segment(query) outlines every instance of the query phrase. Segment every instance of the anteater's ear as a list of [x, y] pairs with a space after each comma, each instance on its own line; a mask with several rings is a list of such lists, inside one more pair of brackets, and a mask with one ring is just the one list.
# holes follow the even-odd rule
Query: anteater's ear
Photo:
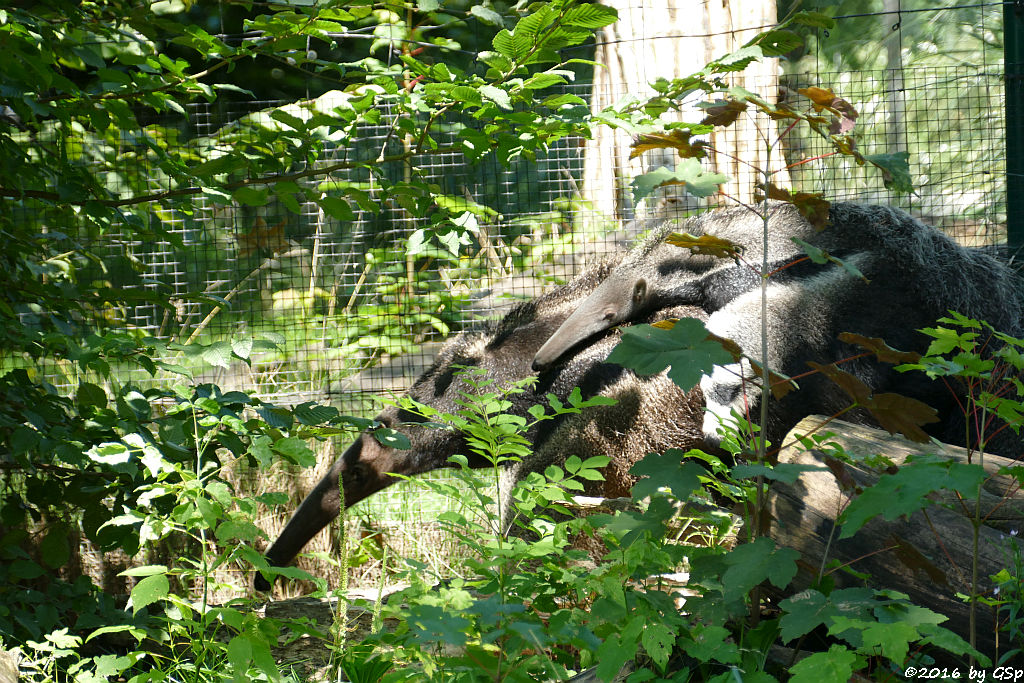
[[632, 304], [635, 306], [642, 304], [646, 298], [647, 294], [647, 284], [645, 279], [641, 277], [635, 283], [633, 287], [632, 298]]

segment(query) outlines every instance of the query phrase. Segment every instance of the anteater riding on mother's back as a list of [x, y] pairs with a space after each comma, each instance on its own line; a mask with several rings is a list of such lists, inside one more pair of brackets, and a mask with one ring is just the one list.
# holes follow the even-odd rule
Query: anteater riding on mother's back
[[[964, 443], [963, 397], [920, 372], [900, 373], [837, 338], [843, 331], [882, 338], [895, 348], [924, 352], [929, 339], [919, 332], [953, 309], [1018, 337], [1024, 317], [1020, 281], [1015, 271], [984, 251], [962, 247], [940, 232], [893, 208], [846, 203], [831, 205], [829, 225], [819, 232], [792, 205], [773, 202], [708, 212], [686, 221], [667, 220], [634, 250], [589, 269], [569, 283], [514, 308], [502, 320], [460, 333], [444, 345], [436, 360], [408, 391], [412, 399], [450, 413], [460, 393], [473, 389], [456, 371], [459, 366], [480, 367], [504, 386], [537, 373], [535, 388], [513, 398], [511, 411], [521, 415], [551, 393], [563, 399], [578, 385], [586, 398], [599, 395], [616, 398], [619, 405], [597, 407], [532, 430], [534, 457], [515, 468], [517, 473], [540, 470], [569, 456], [606, 454], [613, 459], [609, 479], [613, 488], [629, 483], [628, 467], [648, 453], [717, 441], [720, 422], [735, 413], [756, 415], [759, 380], [746, 360], [718, 368], [699, 382], [708, 408], [702, 415], [698, 390], [682, 391], [662, 373], [646, 378], [605, 360], [618, 341], [618, 326], [683, 317], [706, 318], [710, 332], [734, 340], [747, 355], [761, 362], [761, 276], [745, 263], [760, 264], [765, 256], [773, 272], [766, 289], [768, 367], [789, 376], [805, 373], [808, 361], [826, 364], [860, 356], [841, 365], [875, 392], [897, 392], [925, 402], [937, 409], [938, 421], [926, 428], [933, 437], [955, 443]], [[368, 431], [356, 439], [305, 499], [266, 555], [272, 566], [283, 566], [345, 507], [395, 482], [389, 473], [413, 474], [447, 466], [451, 454], [470, 455], [460, 434], [421, 426], [422, 418], [392, 406], [376, 417], [380, 424], [405, 433], [413, 447], [402, 451], [385, 446]], [[837, 412], [849, 406], [850, 398], [827, 378], [815, 374], [800, 380], [800, 389], [771, 404], [764, 434], [775, 444], [807, 414]], [[664, 243], [671, 231], [722, 237], [744, 248], [745, 264], [716, 258]], [[1020, 454], [1020, 438], [1009, 428], [988, 449], [1011, 457]], [[811, 262], [791, 236], [827, 252], [846, 264]], [[871, 423], [867, 412], [853, 412], [844, 417]], [[256, 587], [269, 587], [260, 576]], [[767, 225], [767, 250], [762, 240]]]

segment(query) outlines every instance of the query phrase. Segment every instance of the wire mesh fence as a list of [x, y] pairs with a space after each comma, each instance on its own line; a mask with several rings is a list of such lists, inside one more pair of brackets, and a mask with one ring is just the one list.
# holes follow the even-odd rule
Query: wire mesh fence
[[[407, 149], [411, 143], [396, 132], [385, 110], [378, 124], [327, 146], [320, 158], [308, 159], [297, 150], [282, 150], [281, 176], [328, 193], [341, 188], [358, 199], [347, 217], [328, 216], [318, 205], [296, 199], [244, 204], [206, 200], [179, 206], [171, 199], [153, 205], [149, 220], [168, 229], [177, 241], [111, 234], [88, 237], [112, 286], [149, 288], [167, 295], [175, 304], [173, 311], [148, 302], [104, 314], [111, 324], [144, 335], [210, 344], [246, 338], [274, 342], [253, 352], [251, 364], [195, 365], [195, 381], [250, 391], [276, 403], [333, 402], [349, 413], [372, 415], [376, 396], [402, 393], [429, 364], [440, 344], [447, 337], [569, 278], [587, 263], [623, 246], [645, 227], [643, 222], [625, 225], [622, 220], [644, 215], [636, 206], [615, 216], [602, 213], [588, 197], [619, 192], [621, 187], [584, 188], [589, 178], [585, 140], [565, 138], [534, 160], [519, 157], [506, 168], [490, 158], [471, 164], [455, 149], [420, 155], [410, 163], [379, 163], [374, 174], [340, 168], [347, 159], [383, 159]], [[1004, 70], [991, 37], [1000, 35], [999, 4], [922, 11], [859, 13], [837, 18], [837, 28], [809, 35], [807, 52], [789, 59], [777, 81], [760, 83], [764, 94], [786, 100], [808, 85], [829, 87], [857, 107], [857, 144], [864, 153], [908, 153], [915, 192], [900, 197], [887, 190], [881, 175], [834, 156], [812, 135], [793, 130], [781, 147], [795, 189], [823, 193], [828, 199], [896, 204], [970, 245], [1003, 245], [1006, 240], [1004, 121]], [[267, 112], [289, 103], [265, 101], [229, 106], [192, 105], [180, 121], [163, 121], [178, 137], [164, 142], [207, 150], [260, 144], [259, 127], [274, 124]], [[483, 206], [459, 243], [419, 247], [417, 234], [424, 225], [412, 219], [400, 202], [377, 204], [374, 193], [381, 183], [398, 183], [412, 175], [435, 186], [438, 200]], [[157, 168], [144, 165], [139, 131], [126, 131], [118, 149], [127, 176], [142, 178], [148, 191], [166, 191]], [[969, 24], [979, 37], [966, 48], [957, 42], [948, 59], [936, 58], [936, 26]], [[438, 150], [453, 148], [463, 120], [443, 121], [436, 139]], [[585, 76], [566, 90], [590, 101], [593, 87]], [[50, 377], [56, 385], [72, 386], [75, 380], [54, 365]], [[302, 174], [311, 167], [339, 169], [313, 180]], [[624, 94], [647, 86], [639, 81], [615, 84]], [[126, 372], [123, 382], [166, 381]], [[706, 201], [679, 204], [683, 212], [709, 205]], [[896, 41], [897, 51], [865, 48]], [[850, 35], [863, 56], [853, 63]], [[618, 48], [640, 51], [627, 37]], [[84, 139], [81, 154], [98, 153]], [[24, 220], [41, 220], [26, 208]]]

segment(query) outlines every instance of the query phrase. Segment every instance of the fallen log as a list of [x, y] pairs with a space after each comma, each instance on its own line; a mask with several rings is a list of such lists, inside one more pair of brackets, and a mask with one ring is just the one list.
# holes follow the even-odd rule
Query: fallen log
[[[960, 501], [954, 492], [941, 491], [929, 496], [936, 502], [923, 510], [890, 522], [879, 515], [865, 524], [852, 538], [839, 540], [838, 518], [851, 500], [884, 473], [864, 463], [863, 459], [882, 453], [898, 468], [912, 455], [934, 454], [968, 464], [968, 451], [951, 445], [915, 444], [883, 431], [835, 420], [819, 431], [823, 416], [811, 416], [800, 422], [787, 437], [778, 462], [819, 466], [818, 470], [805, 472], [792, 484], [773, 482], [769, 495], [770, 536], [779, 543], [802, 553], [794, 593], [810, 585], [827, 571], [840, 587], [864, 584], [853, 572], [868, 575], [871, 587], [893, 589], [908, 594], [912, 602], [949, 617], [943, 625], [969, 641], [969, 604], [957, 595], [970, 595], [973, 549], [973, 527], [968, 515], [974, 510], [974, 501]], [[1017, 461], [985, 454], [983, 467], [989, 476], [981, 495], [982, 524], [978, 538], [979, 593], [992, 596], [991, 576], [1010, 564], [1007, 532], [1021, 528], [1024, 517], [1024, 497], [1015, 478], [997, 474], [999, 468], [1015, 465]], [[995, 660], [998, 653], [997, 621], [994, 609], [978, 603], [976, 610], [977, 649]], [[808, 450], [798, 445], [797, 434], [832, 433], [830, 440], [856, 459], [847, 463], [831, 455], [827, 447]], [[830, 570], [835, 563], [851, 572]]]

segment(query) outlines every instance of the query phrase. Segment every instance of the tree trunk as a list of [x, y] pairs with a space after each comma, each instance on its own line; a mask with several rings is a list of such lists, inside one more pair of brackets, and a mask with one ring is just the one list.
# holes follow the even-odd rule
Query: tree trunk
[[[608, 68], [595, 68], [592, 110], [598, 112], [629, 94], [646, 97], [655, 93], [648, 84], [660, 78], [672, 79], [698, 72], [706, 63], [735, 50], [759, 32], [777, 23], [775, 0], [706, 0], [698, 4], [683, 0], [608, 0], [604, 3], [619, 10], [619, 20], [605, 29], [599, 37], [595, 60]], [[643, 217], [645, 209], [634, 206], [629, 185], [634, 176], [665, 166], [673, 168], [679, 158], [670, 150], [648, 152], [639, 159], [629, 160], [631, 137], [623, 131], [600, 127], [586, 146], [583, 193], [595, 212], [595, 222]], [[768, 133], [777, 134], [777, 127], [765, 117], [743, 117], [733, 125], [712, 134], [710, 142], [719, 153], [708, 159], [708, 169], [726, 174], [731, 180], [722, 187], [724, 193], [740, 201], [751, 202], [757, 177], [752, 168], [782, 168], [781, 158], [768, 159], [764, 141]], [[769, 58], [727, 78], [730, 85], [740, 86], [774, 101], [777, 95], [778, 61]], [[692, 197], [685, 197], [681, 188], [674, 186], [647, 200], [649, 206], [666, 197], [682, 201], [687, 210], [700, 206]], [[704, 116], [693, 106], [677, 114], [666, 113], [665, 120], [699, 122]], [[775, 183], [784, 185], [787, 179], [776, 174]]]

